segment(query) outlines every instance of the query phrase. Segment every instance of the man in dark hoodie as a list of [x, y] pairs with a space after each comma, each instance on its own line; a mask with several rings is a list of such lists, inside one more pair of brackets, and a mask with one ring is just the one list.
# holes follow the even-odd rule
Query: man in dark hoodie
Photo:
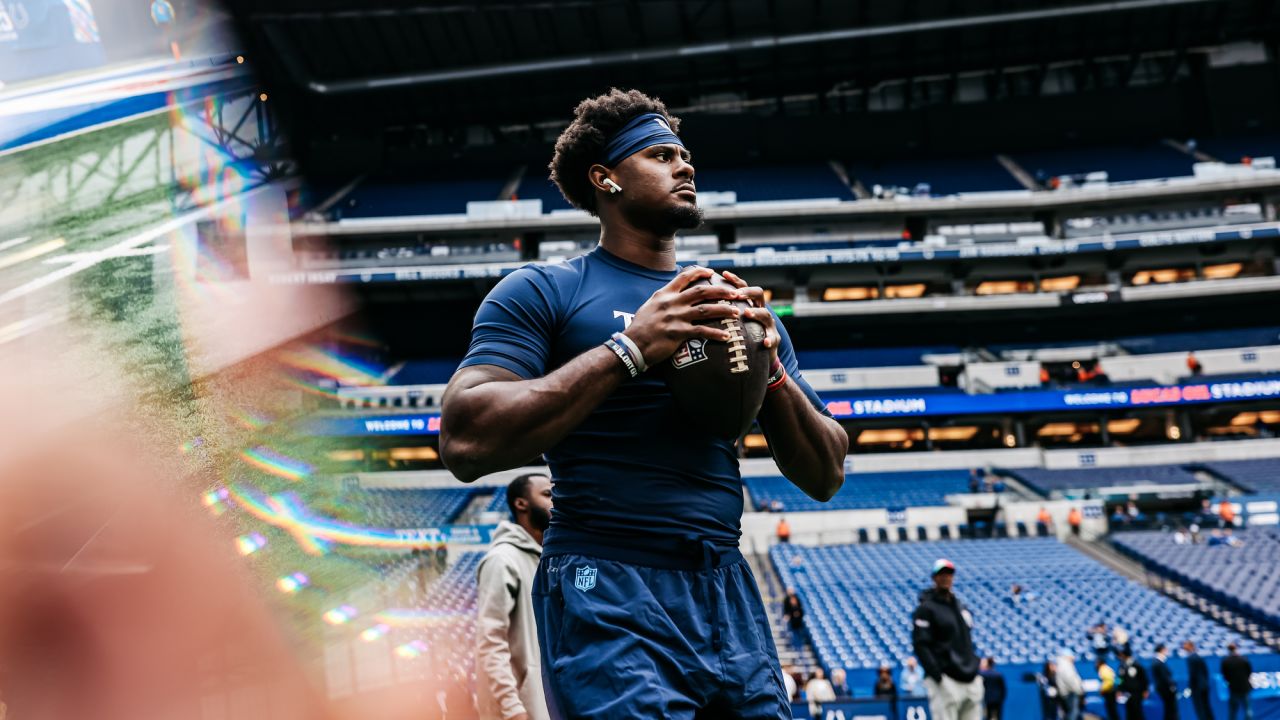
[[507, 487], [506, 498], [514, 522], [504, 521], [497, 527], [490, 547], [478, 567], [476, 649], [476, 691], [480, 720], [546, 720], [549, 716], [542, 683], [540, 655], [531, 594], [532, 583], [542, 554], [543, 534], [550, 524], [552, 505], [552, 482], [545, 473], [531, 473], [516, 477]]
[[913, 614], [913, 639], [914, 651], [925, 673], [925, 683], [930, 705], [930, 717], [934, 720], [979, 720], [984, 697], [984, 684], [978, 673], [979, 665], [971, 640], [972, 616], [951, 590], [956, 566], [948, 560], [938, 559], [932, 569], [933, 587], [922, 591], [919, 605]]

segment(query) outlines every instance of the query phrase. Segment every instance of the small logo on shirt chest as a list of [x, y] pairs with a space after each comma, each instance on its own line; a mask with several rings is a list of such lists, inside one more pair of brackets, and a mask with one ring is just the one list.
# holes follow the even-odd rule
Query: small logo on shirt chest
[[615, 319], [620, 317], [623, 318], [623, 330], [628, 329], [635, 316], [635, 313], [630, 313], [614, 310], [612, 315]]

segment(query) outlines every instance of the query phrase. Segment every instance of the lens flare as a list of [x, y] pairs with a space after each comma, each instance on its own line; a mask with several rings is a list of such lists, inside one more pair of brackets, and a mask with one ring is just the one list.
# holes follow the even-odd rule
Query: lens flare
[[390, 628], [385, 624], [379, 623], [368, 628], [361, 632], [360, 637], [364, 642], [372, 642], [386, 635]]
[[248, 464], [268, 474], [292, 481], [299, 481], [305, 479], [311, 475], [313, 469], [310, 465], [263, 446], [258, 446], [252, 449], [240, 452], [240, 457]]
[[243, 535], [236, 538], [236, 543], [238, 551], [245, 556], [251, 555], [266, 546], [267, 542], [266, 538], [257, 532]]
[[233, 484], [230, 488], [231, 499], [240, 507], [258, 519], [289, 532], [309, 554], [323, 554], [331, 543], [355, 546], [394, 549], [436, 548], [443, 543], [443, 537], [438, 535], [425, 538], [416, 533], [366, 527], [348, 524], [311, 514], [294, 494], [285, 493], [264, 497], [243, 486]]
[[379, 612], [374, 615], [374, 619], [378, 622], [394, 628], [420, 628], [436, 626], [449, 623], [469, 617], [474, 613], [470, 610], [458, 611], [448, 611], [423, 609], [391, 608]]
[[396, 647], [395, 652], [398, 657], [408, 660], [416, 659], [428, 651], [428, 647], [425, 642], [419, 640], [415, 640]]
[[331, 609], [323, 614], [323, 618], [328, 624], [336, 626], [345, 624], [356, 617], [359, 611], [354, 607], [349, 605], [344, 605]]
[[308, 576], [301, 572], [296, 572], [289, 575], [279, 578], [276, 583], [277, 588], [282, 592], [289, 594], [295, 594], [310, 584]]
[[201, 495], [201, 499], [202, 505], [208, 509], [215, 517], [220, 516], [227, 511], [228, 507], [226, 502], [229, 497], [229, 492], [225, 487], [221, 487], [207, 491]]

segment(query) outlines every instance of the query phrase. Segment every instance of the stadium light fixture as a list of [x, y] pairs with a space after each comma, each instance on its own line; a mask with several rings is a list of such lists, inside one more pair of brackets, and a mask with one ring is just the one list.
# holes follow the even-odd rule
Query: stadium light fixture
[[824, 302], [860, 301], [879, 298], [879, 288], [871, 287], [829, 287], [824, 290], [822, 298]]
[[1209, 279], [1228, 279], [1237, 277], [1243, 269], [1243, 263], [1228, 263], [1216, 265], [1205, 266], [1202, 271], [1204, 278]]
[[433, 461], [438, 459], [438, 453], [434, 448], [427, 446], [420, 447], [406, 447], [392, 448], [388, 454], [389, 459], [394, 460], [418, 460]]
[[1107, 432], [1114, 435], [1133, 434], [1140, 426], [1142, 421], [1138, 418], [1126, 418], [1122, 419], [1111, 420], [1107, 422]]
[[1079, 275], [1072, 275], [1060, 277], [1042, 279], [1040, 285], [1042, 292], [1065, 292], [1075, 290], [1080, 284], [1081, 279]]
[[929, 433], [930, 440], [937, 441], [970, 441], [978, 433], [979, 428], [975, 426], [957, 426], [953, 427], [940, 427], [930, 428]]
[[1031, 282], [1023, 280], [993, 280], [980, 283], [975, 289], [975, 294], [980, 296], [1027, 293], [1034, 293], [1034, 287]]
[[923, 433], [919, 430], [911, 430], [900, 428], [891, 428], [889, 429], [868, 429], [860, 432], [857, 440], [858, 444], [879, 444], [902, 443], [914, 440], [922, 439]]
[[917, 283], [913, 284], [891, 285], [885, 287], [885, 297], [893, 299], [905, 299], [922, 297], [925, 293], [927, 286], [923, 283]]
[[1164, 284], [1189, 281], [1195, 279], [1195, 273], [1193, 269], [1187, 268], [1164, 268], [1160, 269], [1136, 271], [1132, 279], [1132, 285], [1139, 286], [1149, 284]]

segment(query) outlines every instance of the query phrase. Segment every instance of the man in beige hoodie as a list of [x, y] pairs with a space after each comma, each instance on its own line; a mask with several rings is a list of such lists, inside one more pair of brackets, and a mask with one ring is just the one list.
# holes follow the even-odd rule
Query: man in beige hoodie
[[542, 551], [543, 533], [549, 525], [552, 506], [550, 477], [545, 474], [535, 473], [516, 477], [507, 488], [506, 500], [515, 522], [503, 521], [496, 530], [491, 545], [478, 568], [476, 655], [478, 709], [480, 720], [547, 720], [549, 716], [544, 697], [537, 633], [530, 592]]

